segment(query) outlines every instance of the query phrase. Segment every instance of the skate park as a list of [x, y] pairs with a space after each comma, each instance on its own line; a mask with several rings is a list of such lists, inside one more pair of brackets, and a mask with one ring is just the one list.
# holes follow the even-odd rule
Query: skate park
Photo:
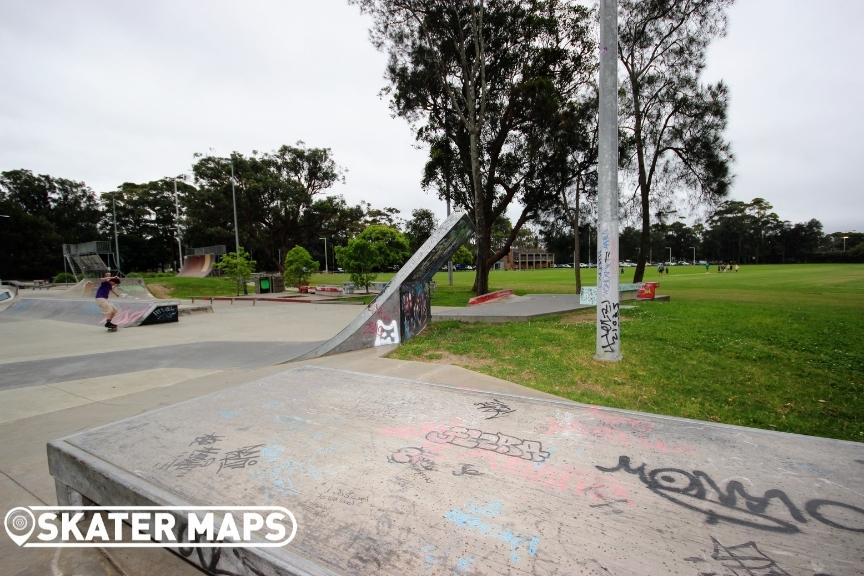
[[[92, 324], [0, 316], [4, 339], [0, 431], [28, 439], [2, 448], [3, 500], [62, 503], [203, 505], [241, 500], [256, 504], [279, 502], [293, 511], [300, 527], [296, 541], [279, 550], [241, 549], [196, 555], [160, 550], [62, 550], [49, 561], [68, 569], [134, 574], [145, 565], [170, 573], [248, 574], [527, 573], [690, 573], [734, 566], [771, 568], [776, 573], [855, 574], [860, 566], [864, 520], [860, 482], [864, 454], [859, 443], [793, 435], [578, 404], [461, 368], [387, 359], [385, 355], [435, 316], [431, 308], [405, 316], [404, 304], [422, 291], [429, 276], [470, 233], [470, 221], [456, 214], [442, 225], [369, 306], [214, 302], [212, 313], [186, 315], [178, 322], [128, 328], [115, 335], [101, 334], [94, 354]], [[217, 474], [206, 465], [185, 467], [176, 463], [200, 434], [212, 434], [234, 445], [255, 447], [255, 464]], [[15, 551], [21, 568], [38, 561], [39, 551]]]
[[[387, 2], [285, 3], [265, 0], [243, 5], [6, 3], [0, 17], [11, 56], [0, 63], [6, 81], [0, 177], [0, 571], [2, 576], [264, 576], [443, 575], [468, 576], [864, 576], [864, 208], [854, 172], [864, 119], [847, 114], [855, 91], [856, 31], [864, 6], [841, 0], [828, 11], [801, 0], [666, 2]], [[267, 508], [287, 512], [287, 540], [246, 532]], [[156, 511], [148, 527], [125, 513], [112, 532], [94, 530], [110, 511]], [[210, 529], [194, 519], [196, 509], [216, 520]]]

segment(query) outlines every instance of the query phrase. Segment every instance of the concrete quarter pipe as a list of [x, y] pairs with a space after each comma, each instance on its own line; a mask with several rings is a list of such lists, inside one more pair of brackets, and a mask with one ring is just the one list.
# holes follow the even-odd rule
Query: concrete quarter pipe
[[203, 254], [201, 255], [194, 255], [186, 256], [182, 267], [176, 276], [191, 277], [206, 277], [210, 275], [215, 264], [216, 255], [210, 254]]

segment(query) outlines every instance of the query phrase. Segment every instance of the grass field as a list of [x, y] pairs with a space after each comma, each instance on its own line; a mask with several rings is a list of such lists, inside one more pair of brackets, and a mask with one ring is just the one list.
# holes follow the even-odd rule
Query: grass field
[[[623, 312], [622, 335], [623, 360], [616, 365], [594, 361], [594, 313], [570, 314], [527, 323], [486, 325], [449, 322], [434, 325], [393, 353], [393, 357], [455, 364], [578, 401], [672, 415], [864, 442], [864, 265], [823, 265], [747, 266], [737, 273], [706, 272], [703, 267], [677, 267], [661, 278], [651, 269], [645, 280], [660, 280], [660, 293], [672, 295], [671, 304], [641, 303]], [[572, 270], [559, 269], [529, 272], [495, 272], [490, 283], [495, 288], [512, 287], [523, 293], [572, 291]], [[458, 274], [453, 294], [470, 288], [471, 274]], [[593, 270], [583, 277], [593, 285]], [[439, 292], [449, 291], [438, 278]], [[625, 270], [624, 282], [632, 276]]]
[[[651, 268], [644, 279], [660, 282], [660, 293], [673, 296], [670, 304], [640, 303], [622, 312], [622, 362], [611, 365], [594, 361], [594, 313], [577, 313], [525, 323], [487, 325], [450, 323], [435, 324], [396, 351], [393, 357], [455, 364], [578, 401], [672, 415], [864, 442], [864, 265], [823, 265], [744, 266], [740, 272], [719, 273], [699, 267], [674, 267], [669, 275], [660, 276]], [[573, 293], [573, 269], [492, 272], [490, 280], [491, 289], [512, 288], [518, 293]], [[157, 284], [167, 297], [235, 295], [235, 284], [224, 278], [152, 277], [147, 283]], [[432, 305], [466, 305], [475, 273], [455, 272], [453, 287], [447, 285], [447, 273], [437, 273]], [[349, 279], [347, 274], [318, 274], [312, 284], [340, 284]], [[583, 284], [595, 284], [595, 270], [583, 270]], [[632, 269], [625, 269], [622, 282], [632, 281]], [[378, 280], [388, 280], [393, 274], [380, 274]]]

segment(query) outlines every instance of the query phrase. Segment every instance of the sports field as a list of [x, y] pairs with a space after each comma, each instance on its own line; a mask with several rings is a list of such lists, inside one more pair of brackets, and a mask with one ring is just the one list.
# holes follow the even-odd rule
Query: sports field
[[[397, 358], [452, 363], [578, 401], [645, 411], [798, 433], [864, 441], [864, 265], [821, 265], [743, 266], [740, 272], [718, 273], [714, 267], [707, 274], [704, 267], [676, 267], [661, 279], [655, 269], [648, 272], [645, 280], [660, 280], [659, 293], [672, 295], [671, 303], [639, 303], [623, 312], [622, 335], [623, 361], [614, 365], [594, 361], [594, 311], [547, 318], [535, 322], [487, 325], [449, 322], [435, 324], [392, 354]], [[495, 272], [490, 280], [493, 288], [514, 288], [521, 293], [572, 291], [572, 270], [555, 269], [526, 272]], [[446, 274], [439, 274], [437, 294], [454, 298], [470, 288], [473, 272], [457, 273], [453, 290], [446, 287]], [[582, 276], [586, 284], [594, 284], [593, 270]], [[626, 270], [621, 281], [631, 281], [633, 270]]]

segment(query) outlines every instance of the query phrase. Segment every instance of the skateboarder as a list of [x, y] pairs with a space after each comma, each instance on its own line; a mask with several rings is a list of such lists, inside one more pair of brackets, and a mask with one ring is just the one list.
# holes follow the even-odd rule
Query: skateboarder
[[121, 295], [113, 288], [121, 282], [120, 278], [115, 276], [111, 276], [107, 272], [101, 280], [101, 282], [96, 292], [96, 302], [100, 309], [106, 315], [106, 321], [104, 325], [110, 332], [115, 332], [118, 327], [112, 321], [118, 311], [116, 307], [109, 302], [108, 299], [111, 293], [118, 297]]

